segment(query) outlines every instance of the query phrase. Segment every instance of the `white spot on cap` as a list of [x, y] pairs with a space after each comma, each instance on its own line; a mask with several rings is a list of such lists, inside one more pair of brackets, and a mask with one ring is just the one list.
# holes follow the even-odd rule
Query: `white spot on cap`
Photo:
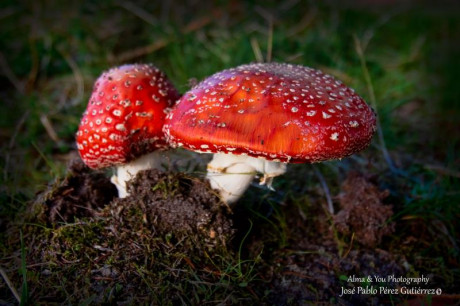
[[316, 113], [316, 111], [312, 110], [313, 111], [309, 111], [305, 114], [308, 116], [314, 116]]
[[201, 148], [205, 149], [209, 148], [209, 146], [205, 144], [204, 144], [200, 146]]
[[120, 101], [120, 102], [119, 104], [126, 108], [127, 106], [128, 108], [131, 104], [130, 100], [128, 99], [124, 100]]
[[322, 115], [324, 119], [328, 119], [329, 118], [333, 116], [325, 112], [322, 112]]
[[330, 139], [334, 141], [338, 141], [339, 137], [339, 133], [335, 132], [336, 133], [332, 133], [330, 137]]
[[359, 123], [356, 121], [350, 121], [349, 124], [351, 127], [355, 127], [354, 128], [359, 126]]
[[122, 131], [122, 132], [126, 131], [126, 128], [124, 124], [118, 124], [115, 126], [116, 130]]
[[114, 110], [113, 113], [114, 116], [119, 116], [117, 117], [121, 116], [121, 113], [123, 113], [119, 110]]
[[295, 113], [298, 112], [298, 108], [297, 107], [293, 107], [292, 106], [291, 111]]

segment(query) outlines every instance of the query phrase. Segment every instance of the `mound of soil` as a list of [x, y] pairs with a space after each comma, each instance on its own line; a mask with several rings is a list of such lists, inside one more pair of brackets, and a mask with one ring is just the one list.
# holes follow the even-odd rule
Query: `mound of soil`
[[86, 217], [92, 217], [101, 209], [117, 196], [117, 189], [110, 181], [103, 172], [91, 170], [79, 159], [75, 159], [69, 163], [67, 177], [62, 181], [58, 187], [53, 186], [39, 196], [35, 202], [43, 204], [45, 217], [49, 224], [55, 224], [72, 222], [76, 219]]
[[382, 200], [389, 196], [388, 190], [382, 191], [368, 180], [357, 173], [351, 173], [342, 184], [341, 188], [341, 192], [338, 197], [341, 209], [333, 218], [337, 230], [343, 234], [348, 235], [354, 232], [354, 239], [362, 244], [366, 246], [373, 247], [379, 244], [384, 236], [392, 234], [396, 228], [394, 222], [388, 222], [388, 220], [393, 214], [392, 205], [383, 205]]
[[187, 236], [188, 238], [199, 237], [211, 245], [218, 243], [225, 246], [234, 233], [228, 207], [224, 205], [210, 188], [209, 184], [198, 179], [180, 174], [165, 173], [153, 169], [139, 172], [135, 179], [130, 183], [128, 189], [130, 196], [116, 199], [112, 202], [108, 210], [112, 219], [116, 220], [118, 228], [124, 228], [134, 215], [136, 219], [140, 214], [143, 226], [151, 227], [152, 231], [160, 235], [173, 234], [177, 238]]

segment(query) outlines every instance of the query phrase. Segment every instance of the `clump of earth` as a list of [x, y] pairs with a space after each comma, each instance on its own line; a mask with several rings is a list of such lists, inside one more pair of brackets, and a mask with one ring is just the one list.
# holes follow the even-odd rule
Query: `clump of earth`
[[210, 244], [219, 243], [226, 245], [230, 240], [234, 232], [228, 206], [224, 205], [210, 188], [208, 184], [196, 178], [180, 174], [164, 173], [155, 169], [141, 171], [129, 185], [128, 189], [131, 196], [115, 199], [109, 206], [110, 215], [121, 227], [125, 227], [125, 221], [131, 219], [133, 211], [139, 211], [143, 214], [134, 216], [144, 225], [151, 227], [155, 233], [160, 235], [173, 234], [177, 236], [185, 236], [189, 238], [197, 236]]
[[75, 159], [69, 163], [67, 177], [57, 186], [52, 186], [38, 197], [36, 202], [43, 205], [44, 215], [49, 224], [56, 224], [68, 222], [73, 222], [75, 218], [92, 217], [100, 210], [106, 206], [110, 201], [116, 197], [117, 193], [116, 187], [110, 182], [102, 171], [94, 171], [90, 169], [79, 159]]
[[126, 227], [132, 227], [132, 223], [139, 223], [144, 227], [148, 227], [155, 233], [159, 235], [171, 234], [175, 236], [189, 236], [198, 235], [209, 243], [221, 243], [225, 245], [231, 238], [234, 232], [230, 215], [230, 210], [210, 188], [208, 184], [196, 178], [182, 174], [165, 173], [155, 169], [140, 171], [134, 179], [129, 183], [128, 188], [130, 195], [125, 198], [117, 198], [117, 190], [103, 172], [91, 170], [78, 159], [70, 163], [67, 176], [58, 187], [51, 187], [48, 191], [41, 195], [37, 201], [43, 204], [45, 218], [48, 224], [53, 224], [57, 225], [83, 218], [109, 218], [118, 229], [122, 230]]
[[395, 224], [387, 221], [393, 216], [392, 206], [383, 203], [383, 200], [388, 197], [390, 191], [386, 190], [382, 191], [363, 176], [352, 172], [342, 184], [341, 188], [341, 192], [338, 197], [341, 209], [334, 217], [334, 222], [337, 230], [343, 234], [348, 235], [354, 232], [354, 239], [366, 246], [373, 247], [381, 243], [383, 237], [392, 234], [395, 229]]

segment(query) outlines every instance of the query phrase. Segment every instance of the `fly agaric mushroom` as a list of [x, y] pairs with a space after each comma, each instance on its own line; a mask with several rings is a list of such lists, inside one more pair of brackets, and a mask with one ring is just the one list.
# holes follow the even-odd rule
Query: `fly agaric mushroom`
[[158, 168], [160, 164], [158, 150], [168, 147], [162, 129], [167, 109], [181, 96], [164, 73], [152, 65], [148, 64], [130, 64], [111, 69], [100, 76], [96, 82], [86, 110], [81, 121], [76, 137], [77, 146], [82, 159], [90, 168], [97, 169], [113, 166], [117, 166], [116, 174], [112, 176], [111, 180], [117, 187], [120, 197], [127, 197], [126, 182], [132, 178], [141, 170], [151, 168]]
[[165, 133], [171, 145], [199, 152], [214, 153], [214, 157], [208, 165], [208, 178], [213, 188], [219, 190], [223, 199], [228, 203], [235, 202], [244, 192], [252, 181], [256, 172], [262, 172], [261, 184], [267, 184], [270, 188], [272, 179], [286, 171], [286, 163], [316, 162], [346, 157], [366, 147], [369, 143], [375, 130], [376, 116], [370, 107], [351, 89], [331, 76], [313, 68], [281, 63], [260, 63], [244, 65], [219, 72], [204, 80], [184, 95], [167, 116], [164, 128]]

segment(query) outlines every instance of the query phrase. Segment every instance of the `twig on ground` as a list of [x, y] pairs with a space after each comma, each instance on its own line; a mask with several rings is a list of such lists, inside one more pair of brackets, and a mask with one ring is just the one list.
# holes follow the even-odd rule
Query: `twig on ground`
[[145, 10], [141, 7], [137, 6], [135, 3], [127, 1], [117, 1], [116, 4], [121, 7], [138, 17], [147, 23], [154, 26], [158, 24], [158, 23], [154, 16]]
[[19, 80], [12, 70], [8, 64], [8, 63], [2, 52], [0, 52], [0, 70], [6, 77], [16, 89], [20, 94], [24, 94], [25, 87], [23, 83]]
[[314, 6], [314, 8], [308, 11], [305, 16], [301, 19], [299, 23], [298, 23], [287, 31], [286, 36], [286, 37], [290, 37], [295, 36], [299, 33], [303, 31], [311, 25], [318, 13], [318, 11]]
[[[161, 38], [150, 44], [126, 51], [118, 55], [112, 55], [109, 61], [114, 62], [126, 62], [131, 60], [154, 52], [160, 49], [165, 47], [174, 41], [174, 38]], [[182, 29], [182, 33], [187, 34], [191, 32], [196, 31], [204, 27], [215, 20], [222, 12], [219, 10], [215, 10], [210, 14], [201, 18], [196, 19], [192, 21], [188, 24]]]
[[9, 146], [8, 144], [8, 149], [5, 156], [5, 164], [3, 173], [5, 181], [7, 181], [7, 174], [8, 172], [12, 149], [13, 149], [16, 141], [16, 138], [20, 130], [26, 121], [31, 111], [27, 110], [20, 119], [16, 125], [13, 133], [10, 139]]
[[77, 86], [77, 95], [71, 100], [70, 104], [73, 106], [77, 105], [79, 103], [83, 100], [84, 92], [84, 80], [81, 72], [77, 64], [69, 54], [60, 48], [58, 48], [58, 50], [61, 54], [64, 59], [71, 69]]
[[44, 127], [48, 135], [55, 143], [59, 143], [60, 141], [60, 140], [54, 128], [48, 118], [45, 114], [41, 114], [40, 117], [40, 121]]
[[131, 60], [148, 54], [158, 50], [166, 46], [174, 40], [171, 39], [160, 39], [148, 45], [129, 50], [120, 54], [116, 56], [112, 59], [110, 59], [110, 61], [117, 62], [126, 62]]
[[354, 231], [352, 234], [350, 243], [348, 248], [346, 252], [343, 256], [342, 258], [346, 258], [350, 252], [352, 248], [354, 240], [355, 235]]
[[423, 166], [429, 170], [431, 170], [437, 172], [442, 175], [449, 176], [453, 177], [460, 178], [460, 172], [453, 169], [451, 169], [438, 165], [434, 165], [428, 164]]
[[21, 303], [21, 299], [17, 291], [14, 286], [11, 282], [3, 268], [0, 268], [0, 273], [1, 275], [8, 287], [11, 291], [18, 302], [19, 304]]

